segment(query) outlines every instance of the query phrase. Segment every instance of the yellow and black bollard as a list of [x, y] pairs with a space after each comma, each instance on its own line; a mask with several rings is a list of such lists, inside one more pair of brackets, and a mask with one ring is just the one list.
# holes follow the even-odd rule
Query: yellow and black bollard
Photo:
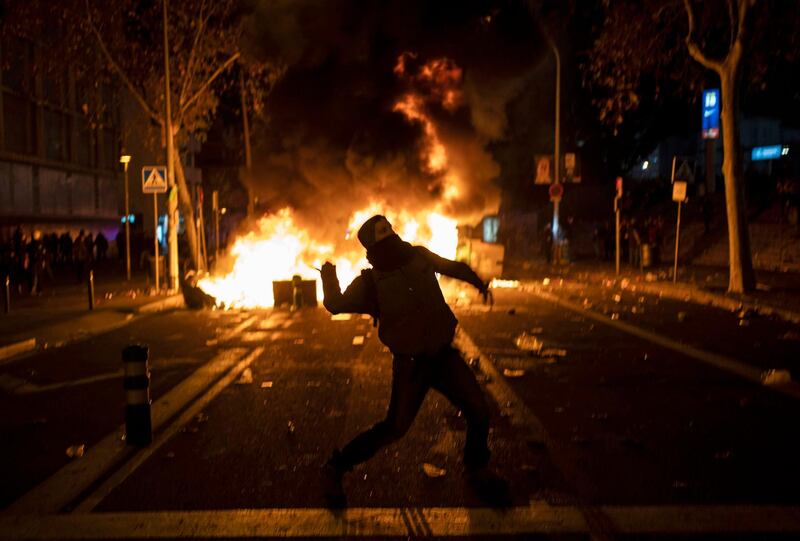
[[89, 310], [93, 310], [95, 301], [94, 288], [94, 279], [93, 272], [91, 269], [88, 274], [88, 282], [87, 286], [88, 292], [88, 306]]
[[126, 433], [126, 440], [129, 445], [145, 446], [152, 442], [151, 406], [149, 392], [150, 375], [148, 361], [148, 347], [143, 345], [130, 345], [123, 350], [122, 357], [124, 364], [124, 387], [126, 395], [126, 409], [125, 413]]

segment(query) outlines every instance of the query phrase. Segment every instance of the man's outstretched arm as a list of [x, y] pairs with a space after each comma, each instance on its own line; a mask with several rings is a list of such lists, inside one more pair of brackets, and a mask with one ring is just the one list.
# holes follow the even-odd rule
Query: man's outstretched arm
[[444, 258], [423, 247], [416, 247], [431, 263], [437, 273], [464, 281], [474, 286], [483, 294], [487, 289], [487, 285], [474, 271], [469, 265], [463, 262], [455, 261]]
[[321, 275], [324, 297], [323, 304], [328, 311], [333, 314], [344, 313], [369, 313], [369, 304], [367, 301], [367, 292], [363, 277], [357, 276], [342, 294], [336, 271], [336, 267], [327, 261], [321, 268]]

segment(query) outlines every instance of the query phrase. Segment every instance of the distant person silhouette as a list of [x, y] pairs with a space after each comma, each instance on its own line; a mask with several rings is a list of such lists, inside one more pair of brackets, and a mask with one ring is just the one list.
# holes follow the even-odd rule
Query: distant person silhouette
[[414, 246], [401, 240], [385, 217], [376, 215], [365, 222], [358, 232], [358, 238], [367, 251], [367, 258], [373, 268], [362, 271], [342, 294], [334, 265], [327, 261], [321, 268], [325, 308], [332, 313], [358, 313], [372, 315], [378, 322], [380, 339], [393, 353], [391, 397], [386, 418], [357, 436], [340, 450], [335, 450], [323, 469], [324, 492], [330, 507], [341, 507], [347, 504], [341, 478], [356, 465], [369, 459], [383, 447], [401, 438], [412, 424], [430, 387], [439, 391], [463, 413], [467, 423], [464, 463], [468, 479], [482, 497], [502, 505], [508, 504], [508, 490], [504, 481], [488, 469], [490, 453], [487, 443], [490, 417], [490, 411], [478, 382], [458, 350], [452, 346], [457, 320], [445, 300], [436, 277], [437, 272], [472, 284], [487, 298], [489, 288], [467, 264], [443, 258], [420, 246]]

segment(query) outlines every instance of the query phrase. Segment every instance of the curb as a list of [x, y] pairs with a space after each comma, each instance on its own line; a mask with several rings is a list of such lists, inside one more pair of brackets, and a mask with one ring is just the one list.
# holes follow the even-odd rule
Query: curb
[[36, 349], [36, 338], [31, 338], [0, 347], [0, 361], [31, 351]]
[[730, 311], [751, 310], [759, 314], [768, 316], [775, 315], [791, 323], [800, 324], [800, 313], [775, 307], [756, 301], [731, 297], [707, 292], [700, 289], [685, 285], [669, 285], [657, 282], [631, 283], [626, 287], [633, 288], [648, 293], [678, 300], [688, 301], [697, 304], [709, 305]]
[[134, 310], [135, 315], [153, 313], [166, 310], [181, 308], [185, 306], [184, 299], [181, 293], [180, 294], [172, 295], [160, 300], [145, 304], [140, 306]]
[[[142, 305], [127, 313], [126, 319], [82, 335], [80, 337], [68, 336], [52, 349], [64, 346], [79, 340], [116, 330], [132, 322], [135, 316], [145, 315], [173, 309], [178, 309], [184, 307], [184, 300], [182, 294], [177, 294]], [[0, 362], [20, 359], [35, 351], [38, 346], [38, 339], [34, 337], [0, 347]]]

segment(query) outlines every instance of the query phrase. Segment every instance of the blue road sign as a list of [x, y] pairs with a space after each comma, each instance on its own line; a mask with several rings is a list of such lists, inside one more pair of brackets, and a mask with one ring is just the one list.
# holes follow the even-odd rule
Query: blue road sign
[[142, 185], [143, 193], [165, 193], [167, 190], [167, 174], [165, 166], [144, 166], [142, 169]]
[[771, 146], [754, 147], [751, 152], [751, 160], [754, 161], [777, 159], [788, 154], [788, 147], [784, 147], [781, 145], [769, 145]]
[[719, 89], [710, 89], [703, 91], [702, 102], [703, 102], [702, 115], [702, 135], [703, 139], [715, 139], [719, 137], [719, 130], [720, 96]]

